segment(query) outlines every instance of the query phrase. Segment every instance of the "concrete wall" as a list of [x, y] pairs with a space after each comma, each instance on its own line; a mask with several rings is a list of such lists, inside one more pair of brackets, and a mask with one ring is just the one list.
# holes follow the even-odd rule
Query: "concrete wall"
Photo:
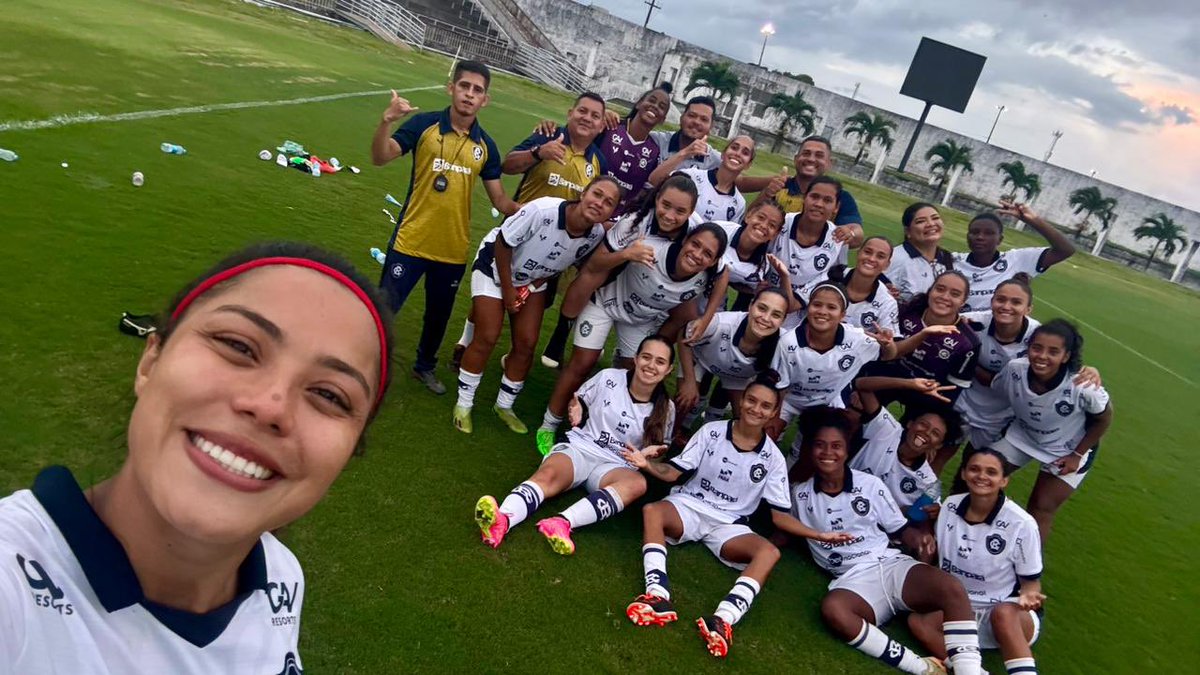
[[[592, 78], [591, 86], [605, 97], [632, 100], [662, 79], [673, 82], [675, 103], [682, 104], [688, 97], [683, 91], [695, 67], [707, 60], [730, 60], [742, 81], [741, 96], [748, 98], [740, 122], [741, 129], [769, 148], [781, 122], [779, 115], [762, 107], [775, 92], [795, 93], [803, 88], [805, 99], [817, 108], [816, 131], [830, 137], [837, 152], [851, 156], [858, 152], [858, 141], [842, 134], [844, 119], [858, 111], [885, 115], [898, 123], [894, 144], [885, 165], [895, 168], [915, 128], [917, 121], [798, 81], [788, 75], [741, 62], [617, 17], [600, 8], [567, 0], [515, 0], [564, 54]], [[1032, 206], [1045, 217], [1064, 226], [1079, 223], [1068, 204], [1069, 192], [1082, 187], [1097, 186], [1104, 195], [1118, 199], [1118, 207], [1110, 242], [1146, 252], [1155, 242], [1134, 240], [1132, 231], [1144, 218], [1163, 211], [1186, 230], [1200, 233], [1200, 213], [1181, 207], [973, 139], [927, 124], [920, 136], [907, 167], [909, 173], [928, 176], [930, 168], [923, 154], [935, 144], [949, 138], [972, 149], [974, 173], [963, 173], [955, 191], [990, 204], [1009, 191], [1001, 187], [1003, 178], [996, 168], [999, 163], [1018, 160], [1041, 177], [1043, 190]], [[737, 102], [723, 102], [716, 130], [727, 134]], [[795, 131], [780, 144], [780, 152], [791, 153], [800, 134]], [[1192, 269], [1200, 269], [1200, 255], [1191, 264]]]

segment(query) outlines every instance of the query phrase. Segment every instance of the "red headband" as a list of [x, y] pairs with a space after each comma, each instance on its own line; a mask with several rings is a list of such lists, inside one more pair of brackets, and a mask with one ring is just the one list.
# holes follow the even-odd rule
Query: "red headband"
[[362, 288], [343, 273], [323, 263], [304, 258], [278, 256], [256, 259], [222, 271], [202, 281], [183, 298], [172, 312], [171, 321], [176, 322], [196, 299], [217, 285], [246, 272], [262, 267], [277, 265], [290, 265], [315, 270], [338, 281], [352, 292], [368, 309], [376, 325], [380, 346], [380, 374], [377, 395], [373, 405], [377, 407], [383, 396], [388, 371], [386, 330], [382, 319], [371, 299]]

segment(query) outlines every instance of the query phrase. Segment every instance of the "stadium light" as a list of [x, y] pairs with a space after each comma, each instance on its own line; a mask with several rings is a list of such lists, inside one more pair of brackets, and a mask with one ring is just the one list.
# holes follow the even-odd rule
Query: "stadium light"
[[985, 141], [985, 144], [990, 144], [990, 140], [993, 134], [998, 123], [999, 119], [1001, 115], [1006, 109], [1006, 105], [1001, 105], [996, 107], [998, 111], [990, 131]]
[[760, 32], [763, 36], [763, 41], [757, 65], [761, 67], [766, 45], [769, 38], [771, 36], [776, 32], [772, 23], [768, 22], [760, 30]]

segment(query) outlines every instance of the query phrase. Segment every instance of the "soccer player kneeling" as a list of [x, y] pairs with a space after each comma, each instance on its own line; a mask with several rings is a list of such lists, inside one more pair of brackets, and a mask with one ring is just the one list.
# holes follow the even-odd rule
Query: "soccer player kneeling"
[[705, 424], [693, 437], [680, 455], [664, 463], [650, 459], [647, 452], [628, 448], [623, 455], [630, 464], [663, 481], [675, 482], [687, 471], [692, 475], [664, 500], [645, 506], [643, 560], [647, 590], [627, 607], [627, 615], [636, 625], [662, 625], [676, 620], [666, 568], [666, 543], [703, 542], [724, 564], [742, 571], [731, 591], [719, 604], [714, 615], [700, 617], [696, 623], [710, 653], [724, 658], [732, 642], [732, 627], [747, 611], [780, 556], [779, 550], [766, 539], [754, 533], [745, 523], [764, 498], [771, 506], [774, 525], [791, 535], [841, 543], [849, 539], [845, 534], [818, 533], [788, 515], [787, 478], [783, 456], [763, 428], [777, 413], [781, 396], [768, 378], [761, 378], [744, 390], [738, 419]]
[[907, 546], [924, 556], [933, 554], [934, 536], [910, 528], [883, 482], [869, 474], [849, 469], [846, 464], [848, 442], [852, 435], [852, 423], [839, 411], [817, 408], [804, 426], [805, 450], [811, 452], [815, 476], [792, 487], [792, 513], [807, 527], [849, 535], [849, 542], [830, 544], [809, 539], [809, 548], [816, 563], [834, 576], [820, 609], [825, 623], [840, 637], [860, 651], [902, 671], [920, 675], [945, 674], [946, 668], [936, 657], [920, 657], [878, 629], [899, 612], [943, 612], [943, 631], [948, 664], [956, 675], [978, 675], [982, 672], [976, 624], [970, 601], [962, 585], [950, 574], [914, 559], [889, 546], [889, 538], [899, 537]]

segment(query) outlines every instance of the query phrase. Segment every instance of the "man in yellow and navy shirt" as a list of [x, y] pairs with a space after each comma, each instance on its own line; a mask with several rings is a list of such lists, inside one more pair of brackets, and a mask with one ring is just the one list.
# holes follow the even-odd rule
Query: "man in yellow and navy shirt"
[[603, 156], [593, 142], [605, 128], [605, 99], [594, 93], [588, 92], [580, 95], [568, 112], [566, 127], [549, 136], [536, 132], [511, 150], [504, 159], [502, 169], [505, 174], [524, 174], [515, 194], [516, 201], [523, 203], [542, 197], [554, 197], [575, 201], [594, 177], [605, 174], [607, 167]]
[[476, 175], [481, 178], [492, 204], [506, 216], [516, 212], [519, 206], [505, 195], [500, 181], [501, 161], [496, 145], [477, 122], [477, 113], [489, 100], [490, 71], [483, 63], [467, 60], [456, 64], [448, 89], [452, 105], [441, 111], [413, 115], [393, 133], [392, 124], [418, 110], [394, 93], [372, 140], [372, 159], [379, 167], [409, 152], [414, 158], [407, 197], [387, 252], [380, 284], [393, 311], [398, 313], [418, 281], [425, 276], [425, 309], [422, 330], [412, 375], [436, 394], [445, 394], [445, 387], [434, 375], [437, 358], [461, 278], [465, 270], [469, 245], [471, 192]]

